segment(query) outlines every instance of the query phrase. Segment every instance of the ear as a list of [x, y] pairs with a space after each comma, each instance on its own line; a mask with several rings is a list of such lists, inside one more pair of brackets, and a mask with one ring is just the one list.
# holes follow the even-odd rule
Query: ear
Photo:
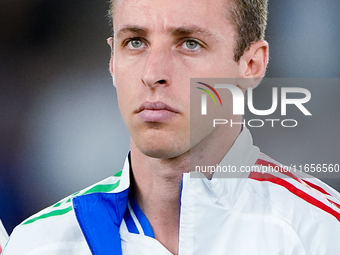
[[252, 43], [248, 50], [247, 49], [241, 58], [239, 63], [240, 67], [240, 78], [247, 78], [248, 82], [244, 82], [242, 89], [245, 90], [249, 87], [256, 87], [264, 76], [266, 71], [267, 66], [269, 57], [269, 46], [267, 42], [262, 40]]
[[109, 64], [109, 68], [111, 75], [114, 81], [114, 62], [113, 47], [113, 37], [109, 37], [107, 40], [108, 45], [111, 47], [111, 55]]

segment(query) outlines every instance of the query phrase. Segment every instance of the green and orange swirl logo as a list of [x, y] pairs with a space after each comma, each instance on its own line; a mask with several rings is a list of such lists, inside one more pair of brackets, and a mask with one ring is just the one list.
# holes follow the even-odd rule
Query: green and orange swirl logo
[[[197, 83], [207, 87], [208, 88], [212, 91], [214, 92], [214, 93], [217, 97], [222, 107], [222, 102], [220, 97], [216, 90], [211, 86], [207, 84], [201, 82], [197, 82]], [[212, 98], [215, 104], [216, 106], [217, 104], [217, 103], [215, 99], [215, 98], [211, 92], [206, 89], [199, 87], [195, 87], [197, 88], [204, 91], [205, 92]]]

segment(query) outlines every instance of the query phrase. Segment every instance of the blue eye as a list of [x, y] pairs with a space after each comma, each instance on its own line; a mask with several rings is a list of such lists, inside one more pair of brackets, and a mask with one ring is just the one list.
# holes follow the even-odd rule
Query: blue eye
[[142, 47], [144, 43], [139, 39], [132, 39], [129, 43], [132, 48], [140, 48]]
[[193, 50], [194, 50], [200, 47], [199, 43], [193, 40], [187, 40], [185, 43], [185, 45], [188, 49]]

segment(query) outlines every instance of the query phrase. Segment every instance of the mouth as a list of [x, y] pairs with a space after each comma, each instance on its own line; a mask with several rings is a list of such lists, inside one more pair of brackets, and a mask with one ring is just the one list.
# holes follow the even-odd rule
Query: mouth
[[145, 122], [149, 122], [160, 123], [165, 122], [176, 116], [179, 112], [177, 110], [170, 106], [164, 103], [159, 101], [155, 102], [147, 102], [149, 101], [145, 102], [136, 110], [136, 114], [141, 120]]

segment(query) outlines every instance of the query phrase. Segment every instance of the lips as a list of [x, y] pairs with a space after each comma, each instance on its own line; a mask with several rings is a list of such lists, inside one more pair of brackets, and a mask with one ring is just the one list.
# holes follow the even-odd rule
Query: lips
[[141, 105], [137, 110], [136, 113], [137, 115], [142, 121], [147, 122], [165, 122], [169, 120], [178, 114], [179, 112], [170, 106], [162, 102], [158, 101], [156, 102], [146, 102]]

